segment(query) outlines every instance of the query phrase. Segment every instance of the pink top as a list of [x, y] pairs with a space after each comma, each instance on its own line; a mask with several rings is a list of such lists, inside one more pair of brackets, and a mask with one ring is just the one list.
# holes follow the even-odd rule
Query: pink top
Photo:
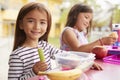
[[[63, 31], [60, 36], [60, 49], [68, 51], [71, 51], [73, 49], [70, 49], [70, 47], [64, 43], [64, 41], [62, 39], [63, 32], [67, 29], [69, 29], [73, 31], [76, 35], [76, 36], [80, 43], [80, 45], [87, 44], [88, 42], [86, 37], [84, 33], [85, 32], [80, 32], [77, 30], [73, 28], [69, 27], [65, 27]], [[84, 73], [83, 73], [80, 78], [76, 79], [77, 80], [92, 80], [88, 78], [90, 77], [86, 77], [88, 76]]]
[[87, 44], [88, 42], [86, 37], [84, 33], [85, 32], [80, 32], [77, 30], [73, 28], [69, 27], [65, 27], [60, 37], [60, 49], [68, 51], [71, 51], [70, 47], [64, 43], [64, 41], [62, 39], [63, 32], [67, 29], [69, 29], [73, 31], [76, 35], [76, 36], [80, 43], [80, 45]]

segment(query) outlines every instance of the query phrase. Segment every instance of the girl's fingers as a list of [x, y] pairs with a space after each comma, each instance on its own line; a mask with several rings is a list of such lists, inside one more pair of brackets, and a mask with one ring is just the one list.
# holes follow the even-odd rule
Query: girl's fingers
[[97, 65], [95, 66], [95, 70], [103, 70], [101, 66]]
[[96, 70], [103, 70], [102, 67], [97, 64], [93, 64], [93, 67], [92, 65], [91, 69]]
[[39, 64], [38, 68], [40, 71], [44, 71], [47, 70], [47, 64], [44, 62], [40, 62], [37, 64]]
[[47, 69], [47, 67], [45, 66], [43, 67], [39, 67], [39, 70], [42, 71], [46, 71]]

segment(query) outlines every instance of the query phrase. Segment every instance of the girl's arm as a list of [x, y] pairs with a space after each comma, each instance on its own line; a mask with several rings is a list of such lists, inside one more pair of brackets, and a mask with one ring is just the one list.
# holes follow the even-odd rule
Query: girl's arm
[[14, 54], [15, 55], [10, 55], [9, 66], [8, 76], [8, 80], [26, 80], [31, 77], [35, 76], [34, 71], [33, 73], [32, 69], [30, 70], [26, 73], [24, 71], [23, 63], [21, 59], [20, 59], [18, 55]]
[[88, 52], [90, 52], [95, 45], [100, 45], [100, 42], [98, 41], [94, 41], [96, 42], [85, 44], [79, 42], [81, 41], [78, 41], [78, 40], [75, 33], [71, 30], [69, 29], [68, 29], [64, 31], [62, 37], [62, 39], [66, 45], [68, 45], [71, 49], [73, 51]]
[[61, 50], [58, 48], [49, 44], [51, 46], [50, 51], [50, 55], [53, 60], [55, 58], [54, 55], [55, 54], [63, 52], [63, 50]]
[[65, 51], [61, 50], [58, 48], [46, 42], [44, 42], [42, 43], [46, 46], [43, 47], [47, 48], [48, 51], [49, 49], [50, 56], [53, 60], [55, 58], [54, 55], [55, 54], [60, 53]]
[[78, 40], [75, 34], [72, 30], [67, 29], [67, 30], [64, 31], [63, 34], [62, 38], [65, 44], [67, 44], [72, 50], [73, 51], [87, 52], [91, 52], [91, 50], [92, 50], [94, 46], [101, 46], [102, 44], [106, 45], [110, 45], [114, 43], [114, 42], [117, 40], [111, 37], [104, 37], [100, 39], [102, 40], [97, 40], [93, 42], [86, 44], [79, 43], [81, 42], [79, 41]]

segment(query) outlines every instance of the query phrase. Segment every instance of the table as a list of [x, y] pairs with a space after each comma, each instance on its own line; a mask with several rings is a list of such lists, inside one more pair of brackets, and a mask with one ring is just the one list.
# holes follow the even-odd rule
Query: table
[[103, 60], [95, 60], [96, 63], [100, 64], [100, 66], [104, 69], [102, 71], [92, 70], [87, 71], [86, 73], [88, 77], [92, 80], [120, 80], [120, 65], [107, 63], [103, 62]]
[[[95, 62], [99, 64], [103, 69], [102, 71], [94, 70], [90, 70], [86, 72], [85, 71], [86, 75], [91, 79], [89, 80], [120, 80], [120, 65], [112, 64], [103, 62], [102, 60], [95, 60]], [[27, 80], [39, 80], [39, 76], [36, 76], [30, 79]]]

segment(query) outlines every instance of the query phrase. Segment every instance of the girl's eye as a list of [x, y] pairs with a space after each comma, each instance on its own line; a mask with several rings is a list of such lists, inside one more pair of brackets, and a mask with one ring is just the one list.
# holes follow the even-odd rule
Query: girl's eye
[[42, 25], [47, 23], [45, 22], [40, 22]]
[[33, 20], [28, 20], [28, 22], [33, 22]]
[[86, 16], [84, 17], [87, 19], [90, 17]]

